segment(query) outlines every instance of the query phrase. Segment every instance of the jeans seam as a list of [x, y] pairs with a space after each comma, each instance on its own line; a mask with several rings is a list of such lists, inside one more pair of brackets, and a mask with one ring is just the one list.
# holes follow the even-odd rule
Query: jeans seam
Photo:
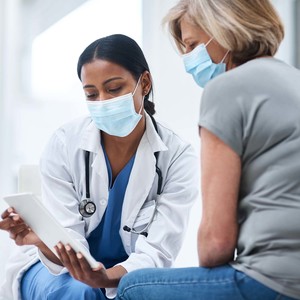
[[[235, 281], [234, 279], [235, 286], [240, 296], [243, 300], [247, 300], [243, 294], [242, 293], [238, 285], [238, 281], [240, 281], [244, 280], [247, 276], [246, 274], [238, 271], [235, 271], [235, 276], [234, 274]], [[239, 274], [240, 278], [237, 279], [237, 272], [241, 273]]]
[[[141, 286], [149, 286], [149, 285], [153, 287], [156, 286], [161, 286], [165, 285], [172, 286], [178, 286], [182, 285], [182, 282], [178, 281], [179, 282], [150, 282], [136, 283], [129, 286], [125, 288], [119, 296], [120, 297], [122, 298], [125, 297], [125, 293], [131, 289], [134, 288]], [[223, 284], [234, 283], [234, 281], [230, 280], [224, 280], [220, 281], [213, 281], [215, 282], [209, 281], [201, 281], [202, 284], [209, 285], [218, 285]], [[184, 284], [188, 285], [192, 285], [197, 284], [200, 282], [196, 280], [192, 280], [194, 281], [188, 281], [190, 282], [185, 281]]]

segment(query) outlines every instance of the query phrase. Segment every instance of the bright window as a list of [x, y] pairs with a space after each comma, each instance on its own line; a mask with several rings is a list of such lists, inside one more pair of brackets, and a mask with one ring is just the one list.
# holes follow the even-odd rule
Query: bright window
[[119, 33], [125, 34], [133, 38], [141, 45], [142, 35], [142, 21], [141, 0], [132, 0], [128, 1], [120, 0], [90, 0], [72, 12], [38, 36], [34, 40], [32, 52], [32, 89], [33, 97], [38, 100], [65, 101], [78, 99], [82, 99], [83, 94], [79, 80], [76, 71], [77, 61], [79, 56], [85, 48], [92, 42], [97, 39], [110, 34]]

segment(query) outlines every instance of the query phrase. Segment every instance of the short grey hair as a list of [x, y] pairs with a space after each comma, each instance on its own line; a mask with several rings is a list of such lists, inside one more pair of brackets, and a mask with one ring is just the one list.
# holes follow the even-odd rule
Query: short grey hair
[[184, 53], [184, 46], [181, 37], [181, 33], [180, 24], [183, 17], [186, 17], [189, 22], [205, 31], [209, 36], [213, 37], [216, 42], [224, 48], [231, 51], [232, 62], [236, 64], [241, 64], [251, 59], [267, 55], [271, 56], [275, 55], [284, 36], [284, 27], [275, 9], [269, 0], [180, 0], [168, 13], [163, 20], [163, 24], [167, 25], [178, 49], [182, 53]]

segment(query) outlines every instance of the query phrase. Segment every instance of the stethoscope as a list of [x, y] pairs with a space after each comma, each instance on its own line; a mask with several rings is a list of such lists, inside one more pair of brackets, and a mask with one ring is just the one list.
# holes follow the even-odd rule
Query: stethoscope
[[[90, 198], [90, 181], [89, 177], [90, 155], [90, 151], [85, 151], [85, 176], [86, 194], [86, 198], [79, 203], [79, 212], [84, 218], [88, 218], [92, 216], [96, 211], [96, 205]], [[155, 208], [149, 221], [146, 226], [142, 230], [138, 231], [125, 225], [122, 229], [125, 231], [143, 235], [147, 237], [148, 233], [146, 231], [150, 225], [153, 220], [155, 214], [156, 208], [156, 200], [155, 202]], [[156, 166], [156, 172], [158, 176], [157, 196], [162, 193], [162, 184], [163, 180], [162, 173], [158, 165], [158, 160], [159, 152], [155, 152]], [[156, 131], [158, 132], [157, 125], [155, 119], [150, 115], [152, 121]]]

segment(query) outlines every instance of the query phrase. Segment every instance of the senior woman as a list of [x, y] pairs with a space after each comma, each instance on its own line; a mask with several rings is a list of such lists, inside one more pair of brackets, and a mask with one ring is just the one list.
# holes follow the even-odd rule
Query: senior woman
[[274, 57], [284, 35], [282, 23], [269, 0], [182, 0], [168, 12], [165, 20], [180, 52], [187, 72], [191, 73], [199, 86], [204, 87], [199, 122], [201, 141], [202, 190], [203, 212], [198, 234], [199, 267], [178, 269], [144, 270], [131, 273], [124, 277], [119, 286], [119, 299], [175, 300], [204, 299], [251, 299], [255, 300], [288, 299], [300, 299], [300, 151], [300, 71]]

